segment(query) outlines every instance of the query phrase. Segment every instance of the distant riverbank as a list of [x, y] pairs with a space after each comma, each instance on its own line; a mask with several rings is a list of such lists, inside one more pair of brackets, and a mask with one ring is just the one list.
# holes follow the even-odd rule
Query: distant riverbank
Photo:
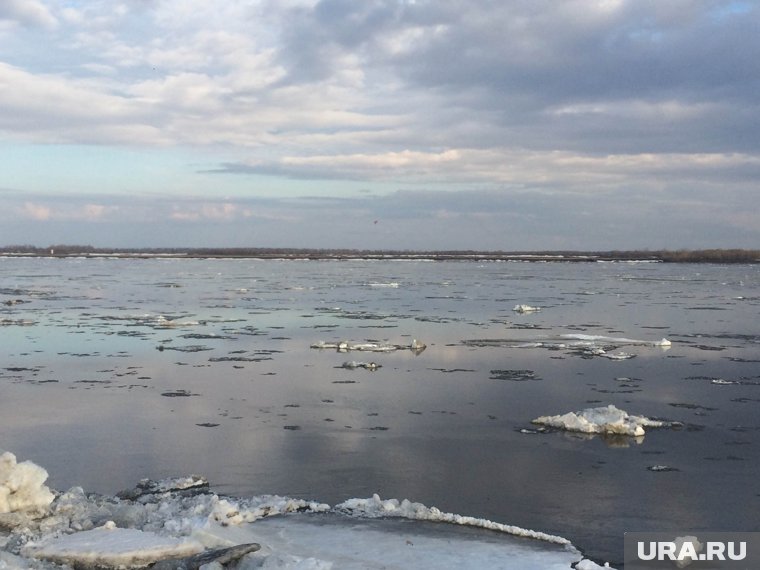
[[0, 247], [0, 257], [97, 257], [120, 258], [236, 258], [330, 260], [373, 259], [456, 261], [510, 261], [543, 262], [632, 262], [689, 263], [760, 263], [760, 250], [731, 249], [683, 250], [582, 251], [546, 251], [522, 252], [459, 250], [437, 251], [328, 249], [272, 248], [99, 248], [91, 246], [55, 245], [46, 247], [24, 246], [10, 246]]

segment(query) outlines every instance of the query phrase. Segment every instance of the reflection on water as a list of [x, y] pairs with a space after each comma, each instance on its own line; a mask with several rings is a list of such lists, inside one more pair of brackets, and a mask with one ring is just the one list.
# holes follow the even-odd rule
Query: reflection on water
[[[598, 559], [621, 561], [624, 530], [757, 530], [760, 525], [760, 485], [757, 481], [760, 390], [760, 335], [757, 331], [760, 282], [756, 266], [354, 261], [0, 259], [0, 447], [46, 466], [57, 489], [78, 485], [112, 494], [142, 479], [202, 472], [219, 492], [240, 495], [278, 493], [335, 503], [356, 495], [410, 498], [439, 508], [564, 535]], [[680, 429], [648, 430], [645, 438], [595, 437], [530, 429], [534, 418], [610, 404], [637, 415], [682, 422]], [[340, 352], [341, 343], [405, 348], [380, 352]], [[519, 313], [515, 305], [541, 306], [541, 311]], [[665, 337], [673, 342], [669, 350], [651, 344]], [[416, 340], [427, 345], [425, 351], [407, 350]], [[336, 348], [311, 349], [318, 342]]]

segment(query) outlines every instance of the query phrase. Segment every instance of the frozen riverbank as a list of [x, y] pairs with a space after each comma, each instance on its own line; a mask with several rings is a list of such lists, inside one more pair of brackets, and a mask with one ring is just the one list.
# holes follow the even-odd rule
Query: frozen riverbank
[[29, 461], [18, 462], [11, 452], [0, 454], [0, 569], [53, 568], [55, 563], [75, 568], [141, 568], [158, 563], [157, 568], [288, 568], [299, 569], [436, 568], [565, 569], [577, 566], [589, 570], [600, 567], [583, 556], [569, 541], [561, 537], [476, 518], [452, 514], [405, 500], [351, 499], [332, 507], [325, 504], [270, 495], [240, 499], [226, 498], [210, 492], [204, 479], [197, 477], [143, 483], [116, 498], [87, 493], [77, 487], [59, 494], [46, 487], [47, 471]]

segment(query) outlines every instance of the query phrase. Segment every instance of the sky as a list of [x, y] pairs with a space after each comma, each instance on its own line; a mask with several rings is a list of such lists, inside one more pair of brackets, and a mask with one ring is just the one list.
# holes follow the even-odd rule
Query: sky
[[760, 2], [754, 0], [189, 0], [0, 0], [0, 245], [90, 244], [99, 247], [289, 247], [374, 249], [589, 250], [760, 247]]

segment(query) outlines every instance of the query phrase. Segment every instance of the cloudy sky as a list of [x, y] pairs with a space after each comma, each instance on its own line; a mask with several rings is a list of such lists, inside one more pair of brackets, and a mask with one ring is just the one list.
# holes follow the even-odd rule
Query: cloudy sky
[[760, 247], [760, 3], [753, 0], [223, 0], [0, 0], [0, 244], [88, 244], [105, 247], [191, 246], [318, 247], [505, 250]]

